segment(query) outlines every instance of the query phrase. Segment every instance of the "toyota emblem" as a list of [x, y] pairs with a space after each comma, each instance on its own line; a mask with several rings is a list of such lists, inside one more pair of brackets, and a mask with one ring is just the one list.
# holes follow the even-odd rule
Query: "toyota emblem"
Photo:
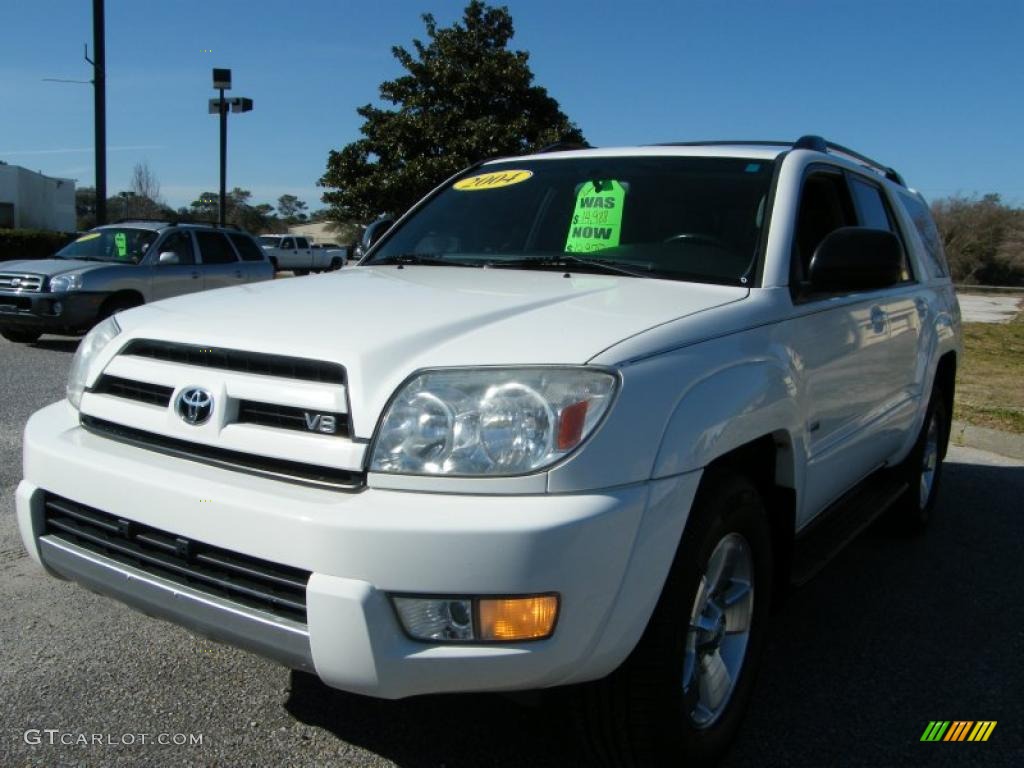
[[176, 399], [175, 408], [180, 418], [190, 425], [197, 426], [207, 422], [212, 414], [214, 401], [211, 393], [207, 390], [200, 387], [186, 387], [180, 391]]

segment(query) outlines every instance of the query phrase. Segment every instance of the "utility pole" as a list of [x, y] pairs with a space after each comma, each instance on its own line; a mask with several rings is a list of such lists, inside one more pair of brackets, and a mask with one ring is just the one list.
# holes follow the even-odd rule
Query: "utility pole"
[[96, 225], [106, 224], [107, 214], [106, 208], [107, 192], [106, 165], [105, 84], [105, 44], [104, 21], [104, 0], [93, 0], [93, 28], [94, 58], [92, 62], [94, 69], [93, 83], [94, 89], [95, 151]]

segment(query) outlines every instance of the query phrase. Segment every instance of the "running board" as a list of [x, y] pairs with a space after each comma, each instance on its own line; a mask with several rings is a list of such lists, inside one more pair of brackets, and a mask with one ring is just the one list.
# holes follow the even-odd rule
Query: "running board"
[[846, 545], [888, 509], [907, 489], [907, 483], [894, 478], [890, 472], [880, 470], [867, 478], [822, 512], [795, 540], [791, 582], [797, 585], [804, 584], [819, 571]]

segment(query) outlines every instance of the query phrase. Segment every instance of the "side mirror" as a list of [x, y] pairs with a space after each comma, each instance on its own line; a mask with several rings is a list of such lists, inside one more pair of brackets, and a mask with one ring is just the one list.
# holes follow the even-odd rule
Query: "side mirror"
[[380, 240], [383, 235], [393, 226], [396, 220], [389, 218], [379, 219], [373, 223], [372, 228], [368, 235], [366, 245], [367, 250]]
[[810, 262], [808, 278], [812, 292], [843, 292], [878, 289], [894, 285], [900, 281], [903, 261], [903, 250], [899, 239], [891, 232], [884, 230], [854, 227], [844, 227], [834, 231], [824, 238], [815, 251]]
[[171, 251], [160, 252], [158, 259], [158, 265], [175, 265], [180, 264], [180, 257], [178, 253]]

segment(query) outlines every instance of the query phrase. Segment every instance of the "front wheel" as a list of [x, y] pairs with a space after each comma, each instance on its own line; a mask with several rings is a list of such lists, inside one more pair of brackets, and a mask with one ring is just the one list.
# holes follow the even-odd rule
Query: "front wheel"
[[772, 576], [771, 536], [764, 504], [755, 486], [742, 474], [713, 468], [706, 473], [661, 596], [642, 639], [627, 661], [609, 677], [582, 689], [584, 733], [598, 760], [609, 765], [671, 765], [712, 763], [720, 758], [734, 737], [751, 694], [765, 636]]
[[15, 343], [22, 343], [24, 344], [36, 342], [41, 336], [41, 332], [30, 330], [4, 329], [0, 331], [0, 336], [9, 341]]

